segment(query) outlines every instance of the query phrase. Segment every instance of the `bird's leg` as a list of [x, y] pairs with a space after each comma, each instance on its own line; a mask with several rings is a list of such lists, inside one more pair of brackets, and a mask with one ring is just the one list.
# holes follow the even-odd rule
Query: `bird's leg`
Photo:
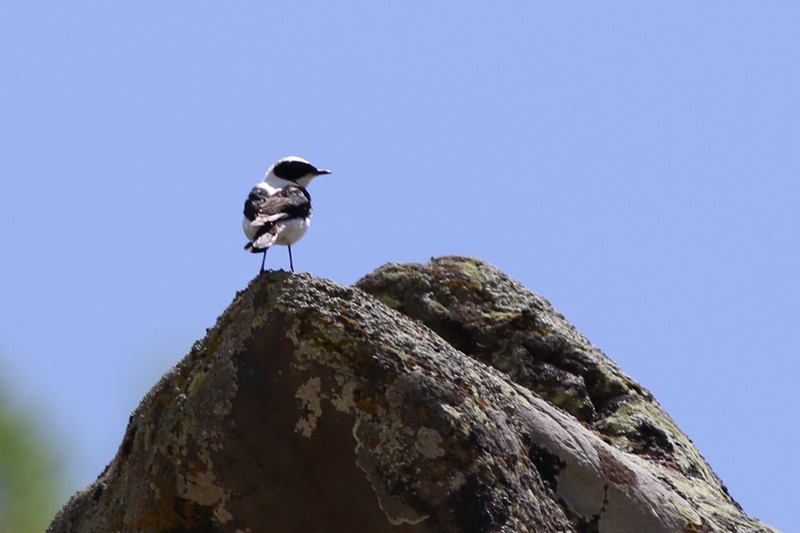
[[291, 248], [291, 246], [287, 246], [288, 248], [289, 257], [290, 261], [290, 266], [291, 272], [295, 273], [294, 272], [293, 263]]
[[261, 268], [260, 273], [263, 273], [265, 264], [266, 255], [268, 248], [265, 248], [265, 249], [263, 253]]

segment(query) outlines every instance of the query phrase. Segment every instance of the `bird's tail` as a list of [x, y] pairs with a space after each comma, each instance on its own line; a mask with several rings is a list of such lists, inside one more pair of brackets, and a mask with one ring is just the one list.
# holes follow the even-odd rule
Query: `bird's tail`
[[246, 251], [252, 253], [261, 253], [265, 251], [268, 247], [268, 246], [264, 247], [260, 247], [254, 246], [254, 243], [250, 242], [244, 246], [244, 251]]

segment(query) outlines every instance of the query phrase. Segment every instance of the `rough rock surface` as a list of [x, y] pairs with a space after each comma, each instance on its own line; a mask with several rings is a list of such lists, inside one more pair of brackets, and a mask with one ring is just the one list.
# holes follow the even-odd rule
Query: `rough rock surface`
[[265, 272], [240, 294], [188, 356], [162, 378], [134, 412], [117, 455], [95, 482], [69, 500], [48, 529], [52, 532], [128, 531], [333, 532], [431, 531], [452, 532], [761, 532], [776, 531], [745, 515], [697, 451], [653, 398], [578, 332], [544, 300], [483, 261], [448, 256], [425, 264], [386, 265], [349, 288], [306, 274]]

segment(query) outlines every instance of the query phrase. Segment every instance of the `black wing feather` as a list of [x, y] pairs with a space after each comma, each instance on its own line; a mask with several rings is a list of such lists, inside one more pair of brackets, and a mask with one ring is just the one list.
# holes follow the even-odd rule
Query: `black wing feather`
[[258, 219], [264, 219], [264, 223], [273, 222], [290, 218], [305, 218], [311, 214], [311, 201], [310, 196], [304, 188], [296, 186], [289, 186], [271, 196], [263, 189], [256, 187], [252, 190], [244, 204], [244, 216], [258, 225]]
[[256, 219], [259, 209], [263, 202], [269, 198], [267, 191], [258, 187], [254, 187], [248, 196], [248, 197], [244, 204], [244, 216], [252, 222]]
[[294, 218], [304, 218], [311, 215], [311, 199], [309, 194], [303, 187], [295, 186], [289, 186], [270, 196], [266, 190], [256, 187], [249, 194], [244, 206], [244, 214], [254, 227], [259, 227], [254, 240], [271, 230], [277, 222]]

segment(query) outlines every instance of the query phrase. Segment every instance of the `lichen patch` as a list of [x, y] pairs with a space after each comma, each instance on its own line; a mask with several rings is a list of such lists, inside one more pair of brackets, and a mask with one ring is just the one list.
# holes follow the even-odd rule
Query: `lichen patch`
[[341, 395], [334, 395], [331, 399], [331, 403], [337, 411], [347, 413], [349, 413], [355, 405], [354, 396], [354, 391], [356, 386], [355, 382], [350, 381], [344, 383], [341, 388]]
[[230, 521], [233, 517], [225, 508], [224, 504], [228, 497], [224, 488], [217, 484], [217, 479], [213, 470], [213, 464], [207, 450], [200, 450], [199, 455], [200, 464], [195, 468], [191, 468], [186, 475], [179, 475], [177, 479], [177, 489], [179, 496], [205, 507], [214, 508], [214, 514], [220, 525]]
[[322, 414], [322, 409], [321, 402], [324, 396], [321, 391], [321, 381], [319, 377], [312, 377], [298, 388], [294, 396], [301, 401], [301, 411], [305, 410], [305, 414], [300, 417], [295, 426], [295, 431], [308, 438], [310, 438], [317, 426], [317, 423]]
[[441, 446], [443, 441], [442, 437], [438, 431], [432, 428], [426, 427], [421, 427], [417, 433], [417, 438], [414, 446], [417, 452], [422, 456], [428, 459], [434, 459], [443, 456], [445, 453]]

